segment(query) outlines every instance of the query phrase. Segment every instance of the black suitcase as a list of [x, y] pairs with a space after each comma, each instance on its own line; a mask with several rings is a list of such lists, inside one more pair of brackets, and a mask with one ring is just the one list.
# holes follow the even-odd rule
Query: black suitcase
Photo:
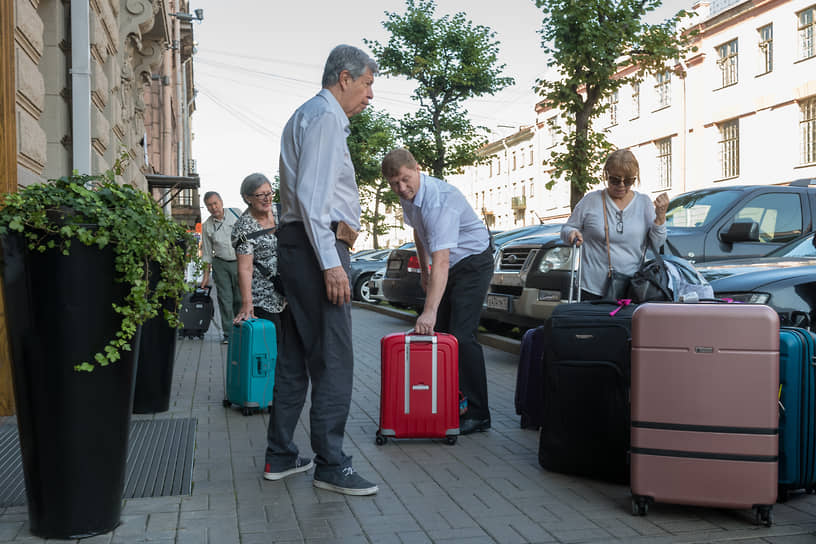
[[521, 416], [520, 427], [526, 429], [539, 429], [542, 424], [543, 400], [543, 364], [542, 359], [545, 343], [549, 333], [549, 323], [526, 331], [522, 337], [517, 375], [517, 380], [515, 392], [515, 413]]
[[211, 287], [197, 288], [191, 293], [185, 293], [182, 299], [179, 318], [180, 322], [180, 329], [179, 336], [193, 338], [194, 337], [203, 338], [210, 325], [214, 312], [214, 306], [213, 301], [210, 295]]
[[628, 453], [629, 445], [629, 401], [631, 334], [631, 318], [636, 305], [620, 305], [613, 302], [594, 301], [556, 306], [550, 324], [550, 334], [544, 350], [543, 418], [539, 449], [539, 462], [545, 469], [621, 483], [629, 483]]

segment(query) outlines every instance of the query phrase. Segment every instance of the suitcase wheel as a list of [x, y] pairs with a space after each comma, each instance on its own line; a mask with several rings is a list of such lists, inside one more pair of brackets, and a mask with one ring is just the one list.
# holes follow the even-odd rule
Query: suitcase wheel
[[633, 496], [631, 504], [632, 504], [632, 514], [636, 516], [645, 516], [648, 512], [648, 507], [649, 501], [647, 497], [637, 496]]
[[446, 438], [446, 442], [448, 445], [452, 445], [456, 444], [457, 440], [458, 437], [454, 435], [450, 436], [447, 436]]
[[387, 442], [387, 437], [383, 436], [379, 430], [376, 433], [375, 443], [380, 446], [383, 445]]
[[244, 406], [246, 407], [242, 407], [241, 412], [243, 416], [248, 416], [252, 414], [253, 412], [252, 408], [248, 407]]
[[761, 524], [767, 527], [771, 527], [773, 523], [773, 518], [772, 505], [760, 505], [753, 507], [755, 522], [757, 525]]
[[227, 408], [231, 406], [231, 401], [230, 401], [227, 399], [223, 399], [222, 404], [224, 408]]

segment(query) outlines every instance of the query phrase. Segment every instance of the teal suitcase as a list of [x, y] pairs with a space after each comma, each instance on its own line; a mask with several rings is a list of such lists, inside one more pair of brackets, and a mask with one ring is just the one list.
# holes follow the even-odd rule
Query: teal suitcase
[[226, 375], [226, 397], [223, 402], [224, 407], [235, 405], [239, 406], [244, 416], [266, 409], [271, 410], [277, 354], [276, 327], [272, 321], [261, 319], [250, 319], [234, 326], [229, 342]]

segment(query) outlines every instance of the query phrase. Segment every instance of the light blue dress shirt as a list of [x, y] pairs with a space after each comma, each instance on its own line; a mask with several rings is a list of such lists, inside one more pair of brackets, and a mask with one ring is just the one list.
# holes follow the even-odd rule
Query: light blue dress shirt
[[439, 179], [420, 173], [420, 186], [412, 201], [400, 199], [406, 223], [413, 228], [427, 251], [431, 253], [446, 249], [450, 249], [450, 268], [467, 256], [481, 253], [489, 246], [489, 234], [484, 224], [459, 190], [455, 187]]
[[286, 124], [281, 138], [280, 169], [281, 225], [294, 222], [302, 222], [322, 269], [324, 270], [342, 265], [335, 244], [335, 237], [330, 227], [332, 222], [342, 221], [359, 231], [361, 210], [354, 169], [346, 141], [350, 131], [348, 118], [338, 102], [328, 89], [322, 89], [317, 95], [298, 108]]

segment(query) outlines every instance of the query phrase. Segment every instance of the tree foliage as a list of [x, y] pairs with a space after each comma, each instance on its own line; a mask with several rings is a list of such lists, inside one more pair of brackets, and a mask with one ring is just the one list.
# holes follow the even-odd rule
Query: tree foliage
[[382, 207], [398, 203], [398, 197], [390, 190], [387, 180], [382, 179], [381, 170], [381, 162], [385, 155], [397, 145], [397, 130], [396, 121], [386, 113], [369, 108], [350, 119], [350, 133], [347, 141], [357, 180], [357, 184], [363, 197], [361, 200], [362, 206], [361, 222], [363, 229], [372, 234], [374, 247], [379, 249], [378, 236], [386, 234], [389, 228], [384, 222], [385, 216], [379, 212]]
[[436, 5], [433, 0], [406, 0], [406, 12], [402, 14], [385, 12], [384, 28], [390, 32], [390, 38], [385, 45], [373, 40], [364, 40], [374, 53], [383, 72], [389, 75], [403, 76], [418, 83], [411, 98], [420, 104], [416, 113], [406, 115], [401, 121], [401, 134], [405, 144], [412, 152], [419, 163], [436, 177], [442, 178], [447, 173], [459, 172], [463, 166], [471, 164], [477, 159], [476, 150], [487, 141], [483, 127], [473, 125], [462, 102], [470, 98], [493, 94], [514, 83], [513, 78], [500, 76], [505, 64], [498, 64], [499, 43], [495, 38], [495, 33], [485, 26], [475, 25], [461, 12], [434, 19]]
[[[696, 32], [678, 33], [678, 26], [682, 19], [694, 15], [683, 10], [660, 24], [648, 24], [643, 21], [644, 16], [661, 5], [661, 0], [534, 0], [545, 16], [541, 33], [543, 50], [549, 55], [551, 72], [545, 79], [539, 80], [539, 93], [549, 105], [562, 110], [568, 129], [561, 132], [565, 149], [552, 153], [550, 164], [554, 167], [553, 179], [566, 175], [571, 187], [571, 207], [575, 206], [590, 185], [597, 182], [595, 175], [612, 146], [601, 131], [593, 131], [592, 122], [608, 109], [608, 98], [623, 86], [641, 82], [647, 74], [665, 72], [669, 63], [682, 59], [691, 48], [690, 42]], [[621, 77], [618, 72], [628, 64], [636, 68]]]

